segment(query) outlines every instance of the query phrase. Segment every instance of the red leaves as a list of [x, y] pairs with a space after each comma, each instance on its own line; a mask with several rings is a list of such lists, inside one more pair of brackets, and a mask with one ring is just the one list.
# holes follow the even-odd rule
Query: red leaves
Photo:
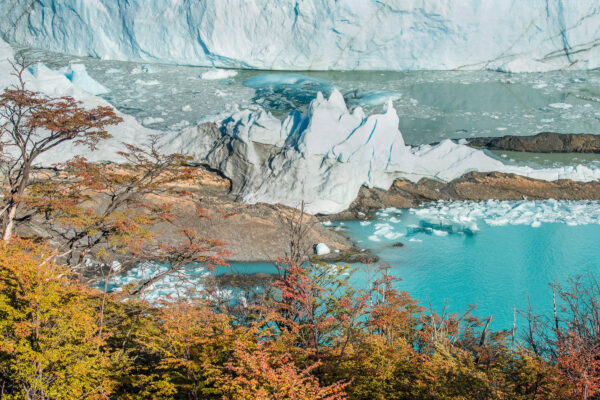
[[572, 330], [569, 330], [556, 345], [557, 349], [557, 365], [561, 374], [571, 385], [574, 398], [581, 399], [586, 399], [593, 398], [600, 393], [600, 343], [597, 338], [586, 338], [582, 337]]

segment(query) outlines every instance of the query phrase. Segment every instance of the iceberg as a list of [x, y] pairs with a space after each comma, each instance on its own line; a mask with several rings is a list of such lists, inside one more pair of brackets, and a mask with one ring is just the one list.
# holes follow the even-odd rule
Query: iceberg
[[201, 74], [201, 78], [207, 80], [218, 80], [225, 79], [233, 77], [237, 75], [237, 71], [233, 70], [214, 69], [205, 72]]
[[57, 71], [61, 73], [74, 84], [78, 86], [86, 91], [91, 94], [96, 95], [107, 94], [110, 90], [89, 76], [86, 70], [85, 65], [81, 64], [71, 64], [68, 66], [63, 68]]
[[3, 17], [0, 21], [0, 32], [4, 39], [18, 44], [76, 55], [86, 55], [100, 58], [217, 67], [274, 70], [424, 70], [489, 69], [510, 72], [543, 71], [561, 69], [591, 69], [600, 67], [600, 11], [596, 1], [560, 0], [426, 0], [416, 1], [394, 0], [355, 0], [351, 1], [321, 0], [302, 1], [290, 0], [205, 0], [139, 0], [127, 1], [105, 0], [39, 0], [34, 2], [18, 0], [1, 0], [0, 7]]
[[318, 243], [318, 244], [314, 246], [314, 251], [316, 255], [326, 255], [331, 253], [331, 251], [329, 247], [324, 243]]
[[[315, 214], [333, 214], [347, 209], [356, 197], [362, 185], [387, 190], [395, 179], [401, 178], [416, 181], [425, 178], [449, 181], [472, 171], [513, 173], [543, 180], [571, 179], [581, 181], [600, 179], [600, 170], [581, 165], [558, 168], [535, 168], [505, 164], [484, 152], [446, 139], [437, 145], [407, 146], [398, 127], [399, 119], [390, 99], [384, 108], [384, 113], [368, 115], [359, 107], [350, 112], [341, 93], [335, 87], [328, 98], [319, 92], [304, 114], [295, 109], [282, 121], [260, 107], [235, 112], [213, 122], [187, 128], [168, 138], [168, 146], [171, 150], [191, 155], [195, 159], [221, 171], [232, 180], [233, 190], [239, 200], [249, 203], [263, 202], [283, 204], [298, 208], [303, 204], [307, 212]], [[475, 232], [476, 227], [467, 222], [458, 228]]]

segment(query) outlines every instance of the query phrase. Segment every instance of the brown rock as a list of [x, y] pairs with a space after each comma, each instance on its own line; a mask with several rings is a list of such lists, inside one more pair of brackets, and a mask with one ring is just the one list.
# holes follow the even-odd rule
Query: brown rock
[[532, 136], [515, 136], [509, 135], [501, 137], [485, 137], [471, 138], [467, 139], [470, 145], [476, 147], [484, 147], [491, 150], [546, 153], [600, 153], [600, 135], [586, 134], [563, 134], [551, 132], [543, 132]]
[[[546, 181], [528, 178], [513, 174], [508, 174], [496, 172], [483, 173], [479, 172], [470, 172], [448, 183], [441, 182], [429, 179], [423, 179], [416, 183], [405, 180], [396, 180], [388, 191], [362, 187], [357, 198], [342, 216], [347, 216], [348, 213], [371, 212], [381, 208], [390, 207], [404, 208], [417, 207], [425, 202], [441, 200], [470, 200], [479, 201], [491, 199], [502, 200], [540, 200], [553, 198], [559, 200], [600, 200], [600, 182], [579, 182], [570, 180]], [[336, 219], [337, 216], [329, 216], [329, 219]]]

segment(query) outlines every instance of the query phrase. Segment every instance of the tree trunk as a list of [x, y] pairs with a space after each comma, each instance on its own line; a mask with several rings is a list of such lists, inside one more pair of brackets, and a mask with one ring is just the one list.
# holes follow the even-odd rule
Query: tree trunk
[[16, 186], [13, 186], [13, 190], [11, 192], [11, 196], [8, 210], [4, 217], [3, 226], [2, 240], [6, 242], [11, 239], [14, 228], [14, 222], [16, 215], [19, 202], [18, 198], [23, 195], [29, 182], [31, 170], [31, 164], [34, 158], [30, 158], [21, 168], [22, 171], [20, 180]]
[[5, 222], [3, 225], [4, 229], [3, 234], [3, 241], [8, 242], [12, 236], [12, 233], [14, 225], [14, 219], [16, 215], [17, 208], [17, 204], [13, 202], [13, 204], [11, 204], [5, 217]]

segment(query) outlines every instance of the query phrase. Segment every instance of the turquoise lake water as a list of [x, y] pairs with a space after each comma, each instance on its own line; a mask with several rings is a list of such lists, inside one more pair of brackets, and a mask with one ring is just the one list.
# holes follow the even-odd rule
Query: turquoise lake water
[[[374, 221], [354, 221], [331, 224], [332, 229], [341, 230], [362, 247], [371, 250], [381, 258], [380, 262], [389, 264], [394, 274], [402, 279], [397, 287], [408, 292], [425, 306], [430, 305], [439, 312], [445, 305], [448, 311], [462, 314], [470, 304], [476, 306], [475, 315], [484, 318], [493, 315], [492, 329], [510, 329], [513, 323], [514, 310], [527, 311], [530, 298], [534, 312], [552, 312], [552, 292], [549, 283], [566, 283], [570, 277], [591, 273], [600, 274], [600, 204], [596, 202], [549, 202], [447, 203], [422, 210], [385, 210], [377, 214]], [[275, 271], [269, 264], [233, 264], [232, 271], [246, 273]], [[352, 281], [359, 286], [365, 282], [365, 274], [359, 270]], [[517, 326], [526, 321], [517, 314]], [[392, 247], [401, 241], [404, 247]]]
[[[600, 202], [542, 201], [503, 202], [491, 201], [479, 203], [460, 202], [436, 203], [422, 209], [400, 210], [395, 209], [378, 211], [373, 220], [326, 223], [330, 228], [344, 232], [362, 248], [369, 249], [381, 258], [380, 262], [390, 265], [394, 274], [402, 279], [397, 285], [398, 289], [407, 291], [425, 306], [431, 305], [438, 312], [446, 305], [447, 311], [462, 314], [471, 304], [476, 306], [474, 314], [483, 318], [493, 315], [492, 328], [497, 330], [512, 328], [514, 310], [527, 311], [530, 299], [534, 312], [552, 312], [552, 292], [549, 283], [566, 283], [569, 278], [591, 272], [600, 275]], [[228, 268], [220, 268], [219, 272], [251, 274], [260, 272], [273, 273], [277, 270], [271, 263], [234, 263]], [[155, 299], [174, 293], [185, 294], [185, 287], [177, 277], [171, 277], [157, 285], [150, 295]], [[121, 284], [141, 278], [149, 269], [130, 270], [115, 282]], [[352, 284], [359, 287], [366, 283], [366, 273], [359, 270], [352, 279]], [[517, 325], [521, 326], [526, 320], [517, 314]], [[200, 283], [192, 279], [191, 286], [200, 287]], [[200, 276], [206, 273], [200, 269], [193, 272]], [[400, 241], [404, 246], [392, 247]], [[157, 265], [145, 267], [155, 270]]]
[[[476, 305], [475, 315], [482, 317], [493, 316], [492, 329], [507, 329], [512, 326], [514, 309], [527, 311], [529, 297], [534, 310], [538, 312], [552, 312], [552, 293], [549, 282], [565, 283], [570, 277], [590, 271], [600, 273], [600, 225], [595, 224], [572, 226], [562, 223], [544, 223], [537, 227], [518, 225], [491, 226], [484, 223], [479, 225], [480, 231], [473, 235], [457, 233], [440, 236], [427, 232], [421, 232], [391, 240], [383, 238], [375, 244], [367, 239], [373, 232], [373, 225], [363, 226], [356, 222], [346, 223], [350, 236], [372, 250], [391, 266], [394, 273], [403, 279], [397, 286], [425, 304], [431, 303], [435, 310], [441, 310], [445, 303], [450, 312], [462, 313], [471, 304]], [[419, 218], [414, 215], [404, 213], [396, 217], [398, 221], [396, 229], [401, 231], [411, 224], [418, 223]], [[389, 246], [399, 241], [405, 244], [399, 248]], [[517, 324], [523, 323], [523, 319], [517, 316]]]

